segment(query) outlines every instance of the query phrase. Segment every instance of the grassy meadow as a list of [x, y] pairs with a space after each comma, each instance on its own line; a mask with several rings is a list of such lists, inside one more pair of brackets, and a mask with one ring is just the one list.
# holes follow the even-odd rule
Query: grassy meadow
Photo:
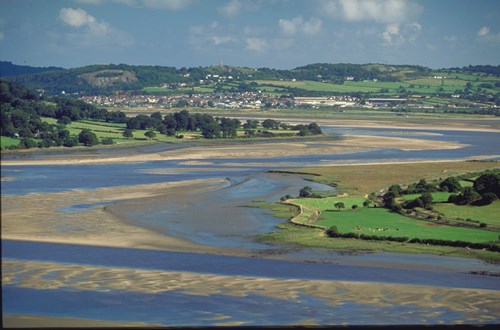
[[450, 203], [438, 203], [433, 205], [433, 209], [438, 212], [449, 218], [455, 219], [458, 218], [466, 220], [467, 219], [478, 221], [493, 225], [500, 226], [500, 201], [497, 201], [489, 205], [483, 206], [460, 206]]
[[1, 136], [0, 141], [0, 145], [2, 149], [7, 147], [20, 145], [18, 144], [20, 143], [20, 139], [3, 136]]
[[[479, 162], [461, 161], [459, 162], [442, 162], [344, 166], [337, 166], [301, 169], [296, 172], [316, 174], [320, 176], [310, 176], [313, 181], [337, 185], [337, 192], [342, 195], [323, 198], [296, 198], [288, 201], [302, 207], [302, 213], [295, 217], [294, 222], [317, 228], [306, 228], [289, 223], [278, 226], [280, 230], [261, 236], [263, 241], [294, 243], [300, 245], [364, 251], [386, 251], [414, 253], [446, 254], [475, 257], [492, 260], [500, 260], [500, 253], [478, 250], [471, 251], [460, 247], [438, 246], [387, 241], [371, 241], [349, 238], [334, 238], [326, 237], [324, 230], [336, 225], [340, 234], [354, 233], [382, 237], [400, 237], [454, 241], [464, 241], [474, 243], [498, 244], [500, 232], [478, 228], [451, 226], [430, 221], [410, 218], [384, 208], [362, 207], [370, 192], [377, 192], [393, 184], [408, 184], [424, 178], [428, 181], [468, 173], [498, 168], [500, 163], [495, 161]], [[494, 225], [500, 224], [499, 214], [500, 208], [500, 200], [484, 207], [461, 206], [445, 203], [450, 193], [436, 192], [432, 196], [437, 203], [433, 204], [434, 209], [449, 218], [468, 218]], [[336, 209], [336, 202], [344, 202], [344, 208]], [[409, 200], [420, 196], [421, 194], [404, 196]], [[284, 205], [284, 214], [289, 205]], [[353, 205], [359, 206], [353, 209]]]
[[[444, 192], [433, 192], [431, 194], [433, 198], [433, 203], [444, 203], [448, 201], [449, 196], [453, 194], [454, 193]], [[402, 196], [402, 198], [406, 201], [410, 201], [415, 199], [421, 196], [423, 194], [407, 194]]]

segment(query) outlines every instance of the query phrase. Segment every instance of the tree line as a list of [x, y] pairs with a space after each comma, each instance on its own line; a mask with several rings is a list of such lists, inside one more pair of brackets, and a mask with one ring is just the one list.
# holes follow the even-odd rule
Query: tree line
[[[110, 144], [114, 141], [109, 138], [98, 140], [94, 133], [89, 130], [84, 130], [77, 136], [72, 136], [65, 127], [72, 122], [86, 119], [114, 123], [122, 123], [126, 125], [124, 136], [131, 137], [134, 129], [151, 130], [146, 137], [154, 139], [154, 131], [171, 136], [183, 137], [177, 132], [186, 131], [200, 131], [202, 136], [207, 139], [220, 138], [236, 138], [238, 129], [242, 128], [246, 137], [271, 137], [275, 134], [268, 130], [287, 130], [291, 131], [290, 135], [304, 136], [322, 134], [321, 128], [315, 123], [291, 126], [272, 119], [266, 119], [261, 123], [257, 120], [250, 119], [243, 123], [236, 119], [214, 117], [208, 114], [191, 114], [186, 110], [162, 116], [160, 112], [156, 112], [148, 116], [141, 114], [131, 118], [127, 118], [126, 113], [119, 111], [111, 111], [88, 104], [81, 100], [65, 97], [49, 97], [41, 95], [31, 90], [0, 78], [0, 135], [20, 139], [19, 148], [45, 147], [58, 146], [72, 147], [81, 144], [88, 146], [99, 144]], [[50, 124], [42, 120], [42, 116], [57, 119], [57, 124]]]
[[[178, 136], [181, 131], [194, 132], [199, 131], [203, 137], [208, 139], [221, 138], [233, 138], [237, 137], [237, 132], [240, 128], [244, 130], [245, 137], [271, 137], [276, 135], [268, 130], [287, 130], [294, 131], [290, 135], [306, 136], [323, 134], [319, 124], [313, 122], [307, 125], [301, 124], [292, 126], [273, 119], [266, 119], [261, 122], [254, 119], [248, 119], [244, 124], [238, 119], [222, 117], [222, 118], [211, 116], [213, 115], [196, 113], [192, 114], [187, 110], [183, 110], [178, 112], [167, 114], [163, 117], [160, 112], [154, 112], [150, 116], [142, 114], [129, 118], [126, 122], [126, 128], [129, 130], [153, 130], [169, 136]], [[260, 125], [263, 130], [259, 129]]]

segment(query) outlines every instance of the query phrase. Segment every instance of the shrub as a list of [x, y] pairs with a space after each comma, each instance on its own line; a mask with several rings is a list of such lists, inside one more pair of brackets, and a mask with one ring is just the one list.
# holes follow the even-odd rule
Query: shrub
[[105, 145], [110, 145], [114, 144], [114, 140], [113, 139], [109, 137], [106, 137], [101, 139], [101, 143]]

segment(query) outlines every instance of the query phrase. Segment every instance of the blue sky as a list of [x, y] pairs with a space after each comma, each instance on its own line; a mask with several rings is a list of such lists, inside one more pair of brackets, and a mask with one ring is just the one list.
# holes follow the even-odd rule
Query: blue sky
[[313, 63], [361, 63], [414, 64], [438, 68], [483, 64], [500, 65], [500, 0], [0, 0], [0, 59], [22, 65], [76, 67], [93, 64], [123, 63], [127, 64], [190, 67], [224, 64], [256, 68], [263, 67], [286, 69]]

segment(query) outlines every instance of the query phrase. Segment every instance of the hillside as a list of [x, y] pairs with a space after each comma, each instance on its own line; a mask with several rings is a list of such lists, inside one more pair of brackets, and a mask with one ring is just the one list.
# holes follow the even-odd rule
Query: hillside
[[58, 67], [36, 67], [20, 65], [16, 65], [11, 62], [4, 61], [0, 61], [0, 77], [9, 77], [23, 75], [27, 74], [28, 75], [45, 72], [50, 71], [61, 70], [65, 69]]
[[408, 65], [358, 64], [335, 64], [321, 63], [311, 64], [289, 70], [281, 70], [269, 68], [251, 68], [227, 66], [217, 66], [186, 68], [180, 68], [160, 66], [138, 66], [122, 64], [94, 65], [71, 69], [23, 67], [2, 61], [2, 66], [9, 68], [0, 72], [1, 76], [26, 87], [33, 89], [44, 90], [46, 94], [55, 95], [62, 93], [85, 95], [111, 94], [117, 91], [137, 91], [143, 93], [153, 93], [172, 94], [190, 92], [237, 92], [262, 90], [266, 92], [286, 94], [297, 96], [319, 96], [357, 93], [359, 97], [421, 95], [444, 94], [442, 95], [463, 94], [472, 96], [482, 93], [490, 101], [496, 101], [500, 92], [500, 66], [474, 66], [437, 70], [433, 70], [425, 67]]

